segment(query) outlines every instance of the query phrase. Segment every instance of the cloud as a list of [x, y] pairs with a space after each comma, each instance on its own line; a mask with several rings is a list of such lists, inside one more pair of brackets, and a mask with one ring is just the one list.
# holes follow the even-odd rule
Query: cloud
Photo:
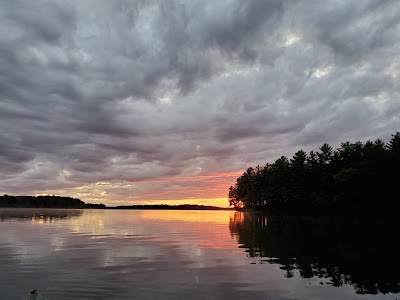
[[[26, 194], [54, 192], [80, 196], [85, 201], [101, 200], [109, 204], [173, 199], [177, 200], [223, 198], [236, 176], [227, 177], [218, 184], [201, 176], [236, 174], [251, 165], [264, 164], [283, 154], [291, 156], [298, 149], [312, 150], [326, 142], [336, 145], [345, 140], [388, 139], [400, 126], [399, 86], [400, 6], [396, 1], [365, 1], [359, 4], [331, 1], [320, 3], [305, 1], [200, 1], [183, 2], [177, 1], [91, 1], [83, 2], [46, 1], [1, 3], [0, 11], [0, 193]], [[109, 182], [107, 189], [99, 188], [98, 182]]]

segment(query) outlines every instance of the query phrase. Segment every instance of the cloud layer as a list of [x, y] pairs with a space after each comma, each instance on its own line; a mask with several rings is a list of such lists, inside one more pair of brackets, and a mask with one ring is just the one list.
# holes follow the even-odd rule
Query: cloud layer
[[80, 197], [83, 201], [104, 202], [110, 205], [175, 200], [210, 203], [206, 199], [226, 197], [228, 187], [242, 170], [249, 166], [269, 162], [282, 154], [291, 155], [300, 148], [311, 150], [326, 142], [335, 145], [344, 140], [387, 139], [400, 128], [400, 4], [396, 1], [363, 1], [355, 3], [347, 1], [162, 1], [38, 1], [0, 2], [0, 193], [14, 194], [60, 193]]

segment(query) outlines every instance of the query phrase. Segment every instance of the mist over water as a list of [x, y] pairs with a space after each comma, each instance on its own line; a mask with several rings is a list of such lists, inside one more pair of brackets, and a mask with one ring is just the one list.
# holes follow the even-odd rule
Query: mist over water
[[400, 271], [399, 247], [397, 243], [398, 222], [371, 218], [367, 220], [324, 219], [272, 217], [250, 213], [227, 211], [100, 210], [76, 210], [0, 209], [0, 281], [1, 299], [17, 299], [35, 288], [49, 299], [276, 299], [395, 299], [400, 297]]

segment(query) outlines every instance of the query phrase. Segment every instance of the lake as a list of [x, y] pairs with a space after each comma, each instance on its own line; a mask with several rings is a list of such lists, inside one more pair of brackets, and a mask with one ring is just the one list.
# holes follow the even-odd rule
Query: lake
[[89, 299], [400, 299], [400, 248], [398, 241], [399, 221], [379, 218], [317, 218], [269, 217], [260, 214], [229, 211], [129, 210], [72, 210], [50, 209], [0, 209], [0, 299], [19, 299], [35, 288], [48, 299], [60, 300]]

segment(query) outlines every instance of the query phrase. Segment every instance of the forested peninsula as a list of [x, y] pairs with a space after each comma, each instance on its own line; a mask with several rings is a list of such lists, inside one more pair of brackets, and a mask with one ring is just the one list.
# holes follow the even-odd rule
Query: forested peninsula
[[380, 140], [361, 142], [343, 142], [339, 148], [335, 150], [328, 144], [323, 144], [318, 151], [312, 151], [308, 153], [302, 150], [297, 151], [291, 159], [281, 155], [274, 163], [249, 168], [237, 180], [235, 185], [230, 187], [228, 196], [230, 205], [238, 209], [260, 209], [271, 213], [294, 214], [351, 214], [368, 212], [381, 213], [396, 213], [400, 208], [399, 190], [400, 178], [400, 132], [396, 132], [387, 144]]
[[87, 208], [105, 208], [105, 204], [96, 204], [86, 203], [81, 200], [69, 197], [55, 196], [46, 195], [40, 196], [18, 196], [4, 195], [0, 197], [0, 208], [4, 207], [19, 208], [72, 208], [76, 209]]

